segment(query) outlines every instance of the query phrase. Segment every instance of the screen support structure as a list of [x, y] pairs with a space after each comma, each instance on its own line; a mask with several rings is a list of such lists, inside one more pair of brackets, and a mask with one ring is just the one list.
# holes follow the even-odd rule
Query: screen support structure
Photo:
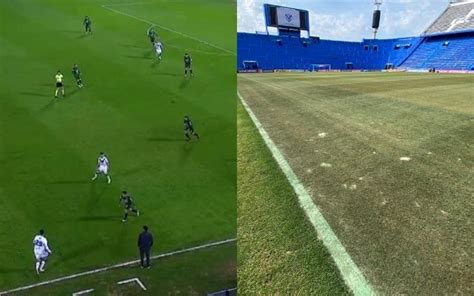
[[[379, 27], [380, 15], [380, 6], [382, 5], [382, 1], [384, 0], [374, 0], [374, 5], [375, 7], [373, 19], [373, 38], [375, 41]], [[378, 12], [378, 20], [376, 21], [376, 25], [374, 22], [375, 22], [375, 13]]]

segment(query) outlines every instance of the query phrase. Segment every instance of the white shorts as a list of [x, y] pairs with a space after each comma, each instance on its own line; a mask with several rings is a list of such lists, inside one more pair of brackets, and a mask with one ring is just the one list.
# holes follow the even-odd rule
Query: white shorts
[[158, 55], [162, 54], [162, 50], [160, 49], [156, 49], [156, 54]]
[[46, 251], [42, 252], [34, 252], [36, 260], [39, 261], [46, 261], [49, 255], [50, 254]]
[[108, 166], [104, 165], [100, 165], [97, 170], [98, 173], [101, 173], [107, 175], [108, 173]]

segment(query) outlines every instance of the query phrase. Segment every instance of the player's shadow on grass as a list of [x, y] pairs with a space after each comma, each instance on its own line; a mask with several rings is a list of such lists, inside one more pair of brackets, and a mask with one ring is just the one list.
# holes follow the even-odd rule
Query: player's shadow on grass
[[182, 138], [178, 138], [160, 137], [155, 137], [153, 138], [148, 138], [147, 140], [151, 142], [183, 142], [186, 141]]
[[57, 101], [57, 99], [53, 98], [55, 99], [53, 99], [47, 104], [43, 106], [40, 110], [41, 114], [42, 113], [53, 107], [54, 105]]
[[79, 89], [75, 88], [70, 93], [66, 94], [66, 96], [64, 99], [60, 94], [59, 98], [54, 98], [40, 109], [41, 114], [42, 113], [53, 107], [56, 104], [62, 102], [62, 100], [63, 100], [74, 95], [78, 90]]
[[76, 86], [71, 92], [67, 93], [66, 94], [66, 98], [69, 97], [70, 97], [77, 93], [78, 92], [78, 88]]
[[149, 60], [152, 58], [145, 56], [138, 56], [127, 55], [123, 56], [131, 59], [138, 59]]
[[78, 30], [62, 30], [62, 32], [71, 33], [76, 33], [76, 34], [80, 33], [84, 33], [84, 31]]
[[92, 181], [88, 180], [64, 180], [60, 181], [56, 181], [50, 183], [52, 184], [83, 184], [89, 183]]
[[145, 49], [145, 47], [141, 46], [133, 45], [125, 44], [121, 44], [122, 47], [133, 48], [141, 49]]
[[84, 34], [84, 33], [76, 37], [76, 39], [83, 39], [91, 36], [93, 35], [88, 34]]
[[[102, 196], [105, 193], [107, 185], [105, 179], [103, 178], [99, 178], [96, 180], [90, 182], [94, 182], [91, 185], [89, 194], [89, 198], [87, 202], [87, 207], [88, 213], [94, 209]], [[103, 184], [98, 184], [98, 182], [103, 182]], [[101, 186], [98, 189], [97, 186]]]
[[161, 64], [161, 60], [157, 59], [153, 60], [155, 61], [150, 65], [151, 68], [155, 68], [157, 66]]
[[180, 160], [180, 164], [183, 164], [187, 162], [192, 153], [194, 146], [193, 140], [189, 140], [191, 141], [185, 141], [184, 145], [183, 146], [183, 152], [181, 155]]
[[180, 85], [180, 89], [184, 89], [185, 88], [189, 85], [190, 81], [190, 79], [186, 78], [184, 78], [181, 83]]
[[50, 97], [50, 95], [43, 93], [27, 92], [23, 92], [19, 93], [22, 95], [29, 96], [46, 97]]
[[178, 77], [182, 75], [180, 74], [174, 73], [170, 73], [158, 72], [159, 73], [154, 73], [154, 75], [163, 76]]
[[143, 56], [143, 57], [150, 58], [154, 53], [154, 51], [150, 51], [146, 52]]
[[77, 220], [80, 221], [86, 222], [91, 221], [120, 221], [121, 216], [117, 215], [111, 216], [113, 215], [104, 215], [100, 216], [87, 216], [81, 217]]

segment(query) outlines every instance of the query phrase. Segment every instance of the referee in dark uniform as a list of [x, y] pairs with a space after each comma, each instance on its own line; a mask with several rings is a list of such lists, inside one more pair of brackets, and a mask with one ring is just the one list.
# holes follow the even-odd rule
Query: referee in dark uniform
[[[140, 254], [141, 266], [143, 268], [150, 268], [150, 252], [151, 248], [153, 245], [153, 238], [152, 234], [148, 231], [148, 226], [144, 225], [146, 226], [143, 226], [143, 232], [140, 233], [138, 237], [138, 246]], [[144, 261], [146, 258], [146, 266]]]

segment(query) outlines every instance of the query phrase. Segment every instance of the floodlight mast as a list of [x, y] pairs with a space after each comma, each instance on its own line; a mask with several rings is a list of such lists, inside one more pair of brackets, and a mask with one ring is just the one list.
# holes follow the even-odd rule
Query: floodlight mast
[[373, 15], [372, 25], [374, 37], [375, 40], [378, 30], [380, 22], [380, 14], [381, 16], [380, 9], [381, 4], [382, 6], [382, 1], [384, 0], [374, 0], [374, 4], [375, 8]]

